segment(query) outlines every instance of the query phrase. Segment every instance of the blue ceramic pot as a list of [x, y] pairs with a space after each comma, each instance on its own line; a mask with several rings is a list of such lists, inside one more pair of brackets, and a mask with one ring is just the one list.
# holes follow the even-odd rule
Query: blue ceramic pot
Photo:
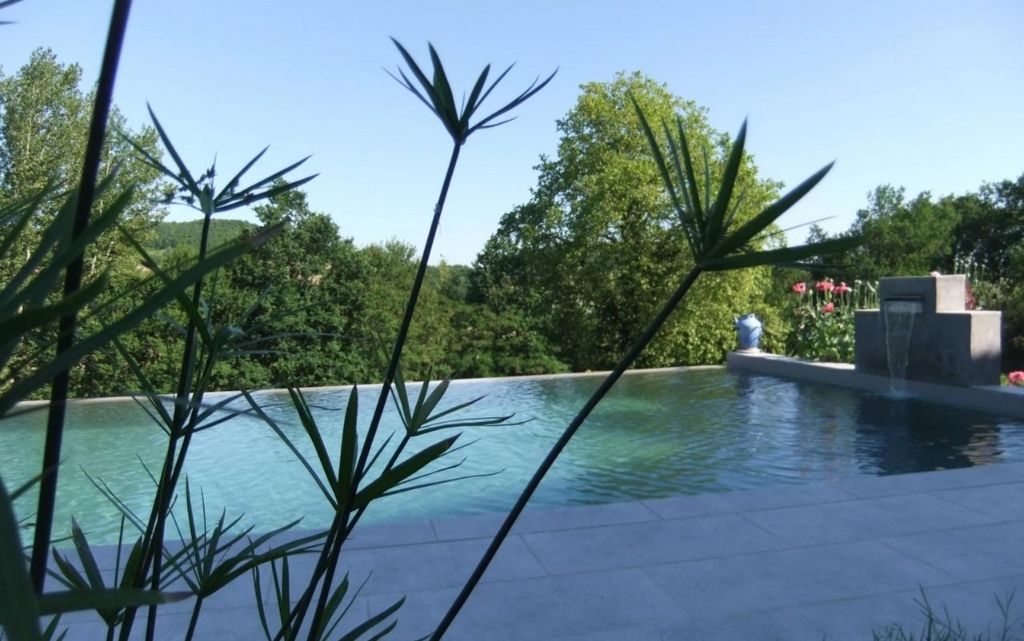
[[759, 343], [762, 333], [762, 324], [753, 313], [742, 316], [734, 321], [737, 332], [739, 345], [740, 350], [755, 350], [759, 348]]

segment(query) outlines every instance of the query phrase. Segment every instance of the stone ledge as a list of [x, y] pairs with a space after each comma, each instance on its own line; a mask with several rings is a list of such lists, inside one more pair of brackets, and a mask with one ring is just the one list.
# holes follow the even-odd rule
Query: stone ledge
[[[893, 382], [887, 377], [857, 372], [852, 364], [838, 363], [825, 363], [763, 353], [749, 353], [731, 352], [727, 354], [728, 369], [750, 372], [881, 393], [893, 392]], [[1024, 417], [1024, 388], [995, 385], [986, 386], [962, 387], [915, 381], [903, 381], [898, 390], [920, 399], [945, 405], [975, 409], [1015, 417]]]

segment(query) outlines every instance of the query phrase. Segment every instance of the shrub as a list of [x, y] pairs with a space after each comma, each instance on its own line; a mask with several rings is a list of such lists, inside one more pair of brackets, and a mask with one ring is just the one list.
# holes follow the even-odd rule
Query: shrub
[[854, 310], [877, 305], [877, 286], [866, 281], [855, 281], [852, 287], [841, 281], [837, 286], [831, 278], [824, 278], [812, 284], [801, 281], [794, 284], [790, 288], [795, 300], [790, 311], [790, 328], [786, 343], [787, 353], [800, 357], [833, 362], [852, 362], [854, 357]]

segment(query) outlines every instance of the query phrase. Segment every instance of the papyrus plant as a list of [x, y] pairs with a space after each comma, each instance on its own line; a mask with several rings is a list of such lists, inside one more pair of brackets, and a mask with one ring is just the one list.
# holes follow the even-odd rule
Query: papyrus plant
[[[127, 349], [119, 350], [136, 375], [151, 415], [168, 437], [162, 468], [156, 477], [155, 494], [150, 515], [139, 528], [141, 539], [141, 561], [135, 569], [135, 585], [157, 589], [168, 582], [164, 575], [166, 551], [164, 545], [167, 525], [194, 436], [199, 432], [216, 427], [240, 412], [229, 408], [242, 394], [230, 395], [211, 404], [205, 399], [215, 367], [226, 358], [242, 353], [235, 347], [241, 335], [238, 326], [215, 323], [216, 296], [207, 296], [205, 279], [199, 279], [192, 288], [176, 297], [176, 305], [186, 318], [177, 386], [169, 406]], [[265, 153], [266, 147], [253, 157], [222, 186], [217, 184], [218, 173], [215, 164], [198, 175], [187, 166], [154, 113], [150, 110], [151, 120], [172, 162], [170, 167], [135, 144], [136, 151], [171, 182], [167, 201], [188, 206], [201, 214], [202, 222], [197, 261], [207, 259], [210, 229], [214, 216], [243, 207], [254, 205], [309, 182], [315, 175], [292, 180], [286, 177], [305, 162], [305, 158], [250, 183], [247, 175]], [[191, 498], [186, 490], [186, 503], [190, 525], [184, 542], [196, 552], [181, 563], [173, 564], [171, 577], [181, 577], [196, 598], [193, 617], [185, 638], [191, 640], [203, 600], [255, 567], [290, 554], [310, 551], [306, 546], [279, 545], [268, 551], [259, 549], [268, 539], [255, 546], [219, 549], [216, 541], [240, 536], [231, 531], [239, 522], [219, 523], [210, 531], [194, 527]], [[154, 276], [169, 283], [173, 278], [136, 242], [129, 238]], [[218, 565], [241, 568], [245, 571], [215, 574], [216, 580], [200, 580], [204, 573], [211, 574], [211, 558], [224, 552], [228, 555], [217, 560]], [[129, 609], [120, 624], [120, 639], [127, 639], [135, 620], [135, 610]], [[157, 608], [151, 608], [147, 619], [146, 640], [154, 638]], [[257, 232], [257, 236], [276, 234], [280, 225]]]
[[[271, 539], [277, 532], [255, 535], [225, 515], [210, 521], [185, 480], [183, 525], [173, 509], [194, 434], [217, 426], [242, 410], [262, 417], [298, 455], [299, 451], [247, 391], [213, 403], [205, 400], [213, 367], [230, 351], [236, 328], [219, 326], [212, 321], [217, 299], [209, 293], [204, 274], [266, 239], [274, 230], [264, 231], [223, 251], [208, 255], [208, 231], [214, 214], [255, 203], [309, 181], [309, 177], [289, 182], [284, 177], [302, 161], [242, 188], [242, 179], [262, 155], [262, 151], [221, 188], [216, 187], [217, 172], [214, 166], [198, 175], [187, 167], [158, 119], [150, 112], [170, 164], [135, 147], [171, 183], [171, 199], [199, 210], [204, 222], [196, 265], [177, 275], [162, 268], [133, 238], [128, 238], [162, 292], [136, 320], [149, 316], [166, 303], [173, 302], [185, 320], [178, 388], [170, 399], [160, 395], [142, 367], [117, 341], [118, 332], [112, 332], [105, 342], [114, 342], [139, 381], [142, 404], [168, 437], [162, 466], [150, 474], [155, 493], [149, 516], [136, 513], [98, 478], [91, 481], [123, 514], [118, 556], [112, 581], [101, 574], [85, 533], [72, 523], [73, 552], [55, 554], [54, 577], [67, 587], [78, 608], [94, 609], [107, 626], [107, 639], [127, 639], [132, 633], [138, 607], [167, 599], [160, 591], [172, 586], [195, 598], [185, 638], [191, 639], [198, 628], [203, 601], [242, 575], [255, 575], [260, 618], [269, 637], [327, 639], [346, 629], [343, 639], [380, 638], [395, 625], [389, 620], [401, 605], [401, 600], [355, 626], [338, 628], [358, 589], [349, 591], [347, 575], [338, 586], [333, 582], [343, 544], [371, 502], [383, 496], [464, 478], [448, 474], [461, 464], [445, 458], [457, 451], [458, 435], [437, 435], [464, 427], [506, 425], [510, 416], [464, 416], [481, 398], [447, 408], [442, 402], [451, 380], [446, 378], [432, 388], [428, 380], [412, 395], [401, 374], [400, 361], [461, 147], [472, 133], [507, 122], [509, 112], [540, 90], [551, 78], [536, 82], [492, 113], [483, 116], [479, 108], [510, 69], [488, 84], [489, 69], [485, 67], [468, 99], [458, 110], [439, 58], [431, 46], [435, 80], [429, 81], [403, 47], [395, 43], [410, 68], [398, 72], [404, 86], [433, 107], [452, 138], [453, 147], [422, 258], [391, 354], [374, 414], [361, 439], [357, 426], [358, 391], [353, 387], [337, 457], [332, 457], [301, 391], [290, 390], [293, 407], [317, 456], [312, 462], [299, 457], [337, 514], [329, 530], [275, 544]], [[288, 555], [313, 551], [316, 544], [321, 553], [312, 578], [294, 608], [289, 598]], [[11, 621], [10, 638], [37, 638], [38, 615], [58, 611], [48, 601], [33, 609], [15, 599], [23, 614]], [[397, 408], [405, 432], [384, 457], [392, 437], [376, 438], [389, 397]], [[260, 594], [260, 566], [270, 566], [279, 620], [275, 634]], [[150, 608], [144, 638], [154, 639], [158, 610]], [[182, 546], [165, 546], [168, 525], [173, 523]], [[0, 521], [18, 535], [12, 509]], [[14, 571], [2, 575], [17, 587], [26, 577]], [[97, 219], [106, 225], [94, 233], [117, 224], [114, 213]], [[78, 303], [71, 296], [51, 312], [56, 314]], [[97, 294], [89, 287], [76, 294], [90, 302]], [[248, 399], [249, 409], [230, 408], [236, 398]], [[53, 233], [54, 243], [70, 237], [60, 228]], [[89, 235], [74, 245], [80, 251], [88, 247]], [[56, 633], [56, 621], [50, 622], [47, 635]], [[0, 491], [0, 507], [11, 505]], [[18, 554], [11, 566], [16, 570], [22, 562]], [[424, 439], [432, 442], [422, 447], [413, 447]], [[422, 83], [418, 89], [408, 76]]]
[[[294, 608], [289, 609], [273, 639], [296, 639], [309, 616], [308, 639], [319, 641], [324, 631], [333, 628], [326, 623], [338, 598], [336, 589], [332, 588], [345, 541], [371, 500], [386, 494], [453, 480], [423, 480], [428, 476], [456, 468], [456, 464], [425, 472], [428, 465], [451, 453], [458, 436], [447, 436], [403, 458], [407, 446], [415, 439], [427, 437], [442, 429], [505, 424], [510, 417], [492, 416], [441, 420], [477, 402], [441, 410], [440, 403], [450, 380], [445, 379], [430, 393], [428, 381], [423, 383], [417, 400], [412, 404], [400, 371], [401, 360], [449, 190], [463, 144], [476, 132], [510, 122], [511, 112], [547, 85], [555, 74], [536, 80], [506, 103], [489, 113], [482, 112], [483, 104], [511, 70], [511, 65], [489, 82], [490, 65], [484, 67], [466, 98], [457, 102], [442, 61], [433, 46], [428, 46], [433, 75], [429, 78], [405, 47], [392, 39], [406, 65], [391, 76], [415, 96], [442, 122], [453, 144], [416, 273], [383, 378], [383, 382], [361, 444], [358, 440], [354, 412], [345, 417], [339, 461], [333, 462], [326, 454], [326, 448], [299, 391], [291, 391], [294, 404], [318, 455], [320, 471], [308, 462], [304, 463], [331, 502], [336, 514], [326, 534], [326, 543], [314, 569], [313, 576]], [[384, 411], [393, 393], [406, 431], [387, 462], [373, 470], [389, 442], [379, 443], [379, 432]], [[353, 389], [349, 402], [350, 412], [357, 402], [357, 391]]]
[[[81, 314], [103, 313], [94, 306], [106, 292], [108, 279], [104, 273], [84, 283], [82, 279], [83, 254], [100, 234], [117, 226], [131, 194], [116, 194], [104, 211], [93, 211], [97, 196], [109, 188], [109, 182], [96, 182], [119, 55], [130, 6], [128, 0], [118, 0], [114, 5], [80, 180], [72, 193], [62, 193], [52, 185], [23, 200], [0, 207], [0, 221], [4, 234], [0, 241], [0, 254], [8, 254], [27, 230], [44, 202], [64, 201], [56, 216], [42, 231], [18, 272], [0, 288], [0, 372], [5, 380], [0, 393], [0, 421], [14, 413], [16, 404], [47, 384], [51, 389], [45, 447], [39, 476], [10, 493], [0, 479], [0, 628], [10, 640], [35, 640], [55, 634], [57, 618], [41, 629], [39, 616], [85, 609], [100, 611], [166, 602], [168, 595], [131, 586], [105, 587], [87, 567], [88, 588], [44, 593], [55, 502], [55, 493], [68, 390], [67, 379], [69, 368], [85, 356], [105, 346], [173, 300], [208, 273], [265, 241], [265, 235], [244, 239], [205, 257], [156, 287], [139, 305], [108, 321], [92, 333], [79, 335], [76, 331]], [[34, 484], [40, 484], [37, 512], [34, 519], [35, 541], [30, 551], [32, 566], [27, 565], [12, 502]], [[8, 367], [14, 350], [32, 335], [44, 337], [25, 368]], [[15, 3], [0, 2], [0, 10]]]
[[[205, 256], [205, 231], [198, 268], [186, 270], [192, 280], [171, 276], [147, 258], [164, 298], [154, 298], [148, 314], [173, 299], [188, 319], [178, 390], [167, 406], [146, 381], [144, 371], [129, 359], [129, 364], [139, 375], [153, 415], [169, 434], [164, 466], [153, 475], [156, 498], [149, 518], [126, 513], [126, 520], [141, 531], [118, 578], [127, 577], [128, 594], [102, 587], [93, 579], [87, 541], [80, 535], [75, 542], [82, 571], [61, 556], [62, 576], [72, 585], [77, 607], [91, 607], [111, 622], [107, 638], [130, 636], [135, 607], [164, 599], [157, 591], [179, 577], [197, 599], [187, 636], [194, 634], [203, 599], [247, 571], [255, 575], [260, 621], [268, 639], [378, 639], [389, 633], [401, 599], [353, 627], [338, 628], [355, 592], [346, 577], [335, 582], [345, 541], [371, 502], [388, 494], [451, 480], [430, 475], [455, 470], [459, 465], [442, 460], [456, 450], [457, 435], [438, 436], [437, 432], [469, 426], [506, 424], [510, 416], [458, 417], [456, 413], [473, 405], [443, 407], [447, 379], [432, 389], [425, 382], [414, 399], [401, 376], [400, 364], [446, 199], [462, 146], [473, 133], [507, 122], [512, 111], [549, 83], [551, 76], [534, 82], [509, 102], [485, 115], [481, 105], [509, 72], [508, 68], [489, 83], [489, 66], [478, 77], [464, 102], [457, 101], [438, 54], [430, 47], [432, 77], [427, 76], [409, 53], [396, 42], [406, 67], [393, 76], [435, 114], [452, 140], [452, 149], [420, 261], [370, 421], [363, 432], [357, 429], [357, 392], [353, 387], [339, 443], [329, 448], [300, 390], [290, 390], [291, 403], [317, 458], [299, 458], [335, 511], [321, 545], [317, 536], [268, 548], [269, 538], [247, 539], [248, 531], [232, 530], [238, 523], [224, 517], [208, 522], [185, 485], [186, 521], [177, 531], [184, 544], [182, 553], [171, 553], [163, 543], [168, 522], [174, 523], [171, 508], [193, 434], [221, 423], [228, 405], [204, 402], [207, 374], [231, 337], [212, 324], [201, 276], [263, 238], [241, 242], [228, 253]], [[664, 152], [639, 108], [640, 119], [695, 263], [640, 336], [562, 434], [524, 490], [471, 577], [431, 637], [442, 638], [554, 461], [622, 373], [632, 364], [703, 272], [781, 263], [797, 263], [855, 243], [852, 238], [809, 246], [765, 251], [759, 248], [759, 236], [823, 177], [827, 167], [748, 221], [736, 220], [735, 184], [744, 149], [745, 127], [739, 133], [715, 189], [706, 173], [702, 184], [696, 177], [681, 121], [673, 134], [669, 122], [663, 125], [668, 152]], [[170, 168], [154, 157], [149, 159], [176, 187], [181, 200], [200, 209], [207, 223], [216, 212], [252, 203], [272, 193], [274, 182], [294, 166], [239, 190], [240, 180], [259, 155], [220, 191], [214, 187], [215, 170], [196, 176], [188, 170], [154, 117], [159, 134], [173, 162]], [[19, 547], [0, 546], [0, 620], [12, 639], [39, 639], [38, 614], [58, 610], [32, 592], [18, 592], [30, 583]], [[320, 546], [312, 577], [293, 606], [288, 556], [315, 543]], [[397, 406], [404, 430], [390, 455], [384, 455], [392, 437], [380, 434], [382, 415], [390, 397]], [[0, 484], [0, 538], [0, 544], [16, 540], [17, 532], [9, 497]], [[61, 308], [43, 309], [54, 318], [85, 305], [78, 297], [97, 296], [88, 287], [69, 293]], [[270, 567], [277, 620], [263, 603], [260, 569]], [[263, 416], [272, 429], [276, 424], [247, 392], [248, 411]], [[151, 610], [145, 636], [153, 639], [156, 613]], [[103, 345], [132, 325], [127, 321], [102, 341]], [[63, 358], [71, 359], [77, 348], [75, 342]], [[57, 238], [76, 238], [67, 231], [58, 231]]]
[[796, 247], [767, 250], [760, 249], [760, 242], [765, 234], [771, 233], [771, 225], [815, 186], [831, 168], [830, 163], [746, 222], [735, 218], [742, 197], [735, 189], [744, 152], [746, 122], [741, 128], [727, 158], [716, 191], [712, 183], [710, 170], [706, 162], [703, 182], [697, 179], [682, 117], [678, 117], [673, 131], [670, 123], [661, 123], [668, 150], [666, 155], [638, 103], [633, 102], [669, 198], [692, 254], [695, 263], [652, 320], [564, 430], [520, 495], [472, 574], [430, 638], [434, 641], [440, 640], [480, 580], [518, 518], [545, 476], [566, 446], [593, 410], [651, 341], [702, 273], [778, 264], [801, 266], [805, 260], [830, 254], [857, 245], [859, 238], [849, 237]]

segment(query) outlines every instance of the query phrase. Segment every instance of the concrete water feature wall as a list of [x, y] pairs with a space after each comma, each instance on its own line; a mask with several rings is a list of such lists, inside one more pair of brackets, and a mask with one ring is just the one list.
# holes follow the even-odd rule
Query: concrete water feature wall
[[[966, 310], [966, 278], [961, 275], [914, 278], [887, 278], [880, 281], [879, 292], [882, 310], [857, 310], [855, 318], [855, 364], [819, 362], [765, 353], [729, 352], [726, 365], [732, 370], [853, 388], [884, 394], [895, 390], [922, 400], [1024, 418], [1024, 388], [999, 385], [1001, 352], [1001, 314], [997, 312]], [[897, 351], [897, 369], [902, 369], [902, 379], [893, 379], [889, 364], [889, 351]], [[887, 340], [887, 330], [895, 330], [898, 335]]]
[[855, 370], [859, 372], [902, 379], [965, 387], [984, 385], [998, 385], [1000, 378], [1001, 352], [1001, 312], [966, 310], [966, 278], [962, 275], [884, 278], [879, 283], [880, 309], [855, 311]]

